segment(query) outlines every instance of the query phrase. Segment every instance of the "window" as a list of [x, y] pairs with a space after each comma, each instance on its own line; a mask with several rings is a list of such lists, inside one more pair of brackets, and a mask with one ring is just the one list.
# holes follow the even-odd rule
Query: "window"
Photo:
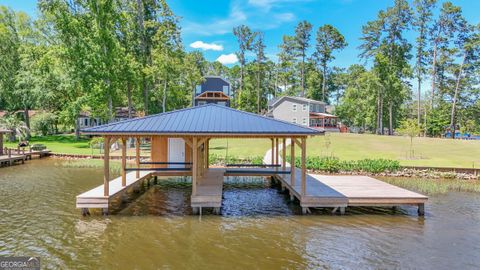
[[297, 104], [293, 104], [293, 105], [292, 109], [294, 113], [295, 112], [297, 111]]
[[303, 111], [307, 111], [307, 104], [303, 104]]
[[88, 118], [85, 118], [84, 121], [84, 126], [89, 126], [88, 122]]
[[207, 104], [206, 103], [206, 101], [198, 101], [197, 105], [198, 103], [198, 106], [203, 105]]
[[307, 125], [307, 118], [303, 118], [302, 123], [303, 125]]
[[196, 88], [196, 94], [200, 94], [201, 92], [201, 85], [197, 85]]
[[292, 121], [293, 123], [297, 123], [297, 118], [294, 117]]
[[222, 106], [226, 106], [226, 102], [224, 101], [220, 102], [217, 102], [217, 104]]
[[223, 93], [228, 96], [229, 96], [229, 86], [223, 86]]

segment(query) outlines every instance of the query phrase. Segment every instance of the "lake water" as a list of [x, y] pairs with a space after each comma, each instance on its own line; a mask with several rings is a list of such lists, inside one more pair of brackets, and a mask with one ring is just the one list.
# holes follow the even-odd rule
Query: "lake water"
[[75, 196], [102, 183], [102, 169], [66, 168], [61, 165], [64, 161], [56, 159], [30, 160], [24, 165], [0, 168], [0, 256], [40, 256], [43, 269], [277, 269], [399, 269], [480, 269], [480, 194], [452, 192], [447, 194], [431, 196], [426, 206], [426, 217], [417, 217], [415, 207], [403, 207], [395, 212], [391, 210], [354, 208], [348, 210], [345, 216], [331, 215], [324, 211], [316, 211], [311, 215], [301, 216], [299, 207], [260, 179], [229, 180], [225, 187], [222, 216], [206, 215], [201, 217], [189, 215], [189, 186], [181, 183], [154, 186], [116, 213], [107, 217], [96, 215], [84, 218], [75, 207]]

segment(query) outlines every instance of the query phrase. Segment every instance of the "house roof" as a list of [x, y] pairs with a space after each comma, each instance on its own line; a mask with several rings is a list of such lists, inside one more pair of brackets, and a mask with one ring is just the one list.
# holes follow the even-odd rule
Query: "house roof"
[[289, 96], [282, 96], [284, 97], [276, 98], [275, 98], [268, 102], [268, 106], [274, 106], [284, 100], [287, 99], [293, 100], [301, 103], [305, 103], [322, 104], [327, 104], [324, 102], [315, 100], [303, 97]]
[[321, 135], [323, 132], [303, 126], [246, 112], [214, 104], [208, 104], [194, 107], [122, 121], [84, 129], [80, 132], [87, 134], [94, 135], [123, 135], [127, 134], [150, 135], [156, 134], [167, 135], [200, 135], [235, 136], [242, 136], [251, 135], [264, 136], [273, 135], [277, 136], [308, 135]]

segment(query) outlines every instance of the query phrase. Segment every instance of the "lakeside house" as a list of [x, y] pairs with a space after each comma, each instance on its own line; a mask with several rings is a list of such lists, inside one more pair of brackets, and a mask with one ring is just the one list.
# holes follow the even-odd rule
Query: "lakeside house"
[[283, 96], [283, 97], [272, 99], [268, 102], [268, 111], [266, 115], [273, 118], [307, 126], [313, 128], [331, 132], [339, 132], [340, 130], [337, 121], [337, 116], [336, 116], [327, 112], [328, 105], [324, 102], [302, 97], [288, 96]]
[[192, 106], [196, 106], [208, 104], [214, 104], [230, 107], [230, 96], [231, 86], [229, 82], [223, 78], [218, 76], [205, 76], [205, 80], [200, 84], [196, 86], [193, 98]]
[[131, 110], [131, 116], [133, 117], [129, 117], [128, 107], [116, 107], [115, 110], [114, 119], [110, 121], [102, 119], [103, 118], [98, 117], [94, 117], [91, 112], [87, 111], [81, 111], [77, 119], [78, 125], [80, 129], [91, 127], [94, 127], [109, 123], [116, 122], [132, 118], [138, 117], [139, 115], [133, 107]]

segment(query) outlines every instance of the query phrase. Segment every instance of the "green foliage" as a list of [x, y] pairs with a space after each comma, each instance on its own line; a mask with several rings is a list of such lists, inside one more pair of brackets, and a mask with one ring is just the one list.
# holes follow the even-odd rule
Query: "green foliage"
[[209, 157], [209, 162], [211, 165], [215, 165], [236, 164], [254, 164], [258, 165], [263, 164], [263, 157], [259, 156], [247, 157], [242, 158], [234, 156], [228, 156], [226, 160], [224, 156], [222, 156], [215, 154], [210, 154]]
[[31, 122], [32, 131], [43, 136], [50, 135], [54, 134], [56, 132], [55, 127], [57, 123], [58, 119], [56, 115], [52, 113], [46, 112], [35, 115], [32, 119]]
[[[312, 157], [307, 157], [306, 162], [306, 168], [310, 170], [316, 170], [329, 172], [334, 173], [341, 171], [348, 172], [364, 172], [371, 173], [392, 172], [396, 171], [400, 168], [400, 164], [397, 160], [381, 159], [365, 159], [359, 160], [343, 161], [336, 157], [331, 156], [327, 157], [314, 156]], [[301, 159], [297, 156], [295, 162], [297, 167], [301, 167]]]
[[26, 124], [17, 117], [14, 115], [8, 115], [10, 116], [5, 116], [1, 118], [0, 119], [0, 129], [4, 129], [12, 131], [9, 135], [9, 141], [13, 142], [14, 140], [15, 142], [18, 137], [18, 140], [21, 140], [26, 139], [30, 131]]

